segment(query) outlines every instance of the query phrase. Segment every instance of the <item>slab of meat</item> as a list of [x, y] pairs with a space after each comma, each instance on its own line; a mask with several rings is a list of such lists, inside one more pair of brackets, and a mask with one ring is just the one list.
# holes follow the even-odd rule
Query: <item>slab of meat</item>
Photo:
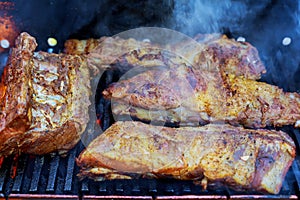
[[90, 103], [89, 97], [91, 92], [89, 82], [90, 77], [88, 67], [81, 57], [77, 56], [61, 54], [51, 54], [44, 52], [34, 52], [37, 45], [34, 38], [26, 33], [22, 33], [16, 41], [16, 45], [9, 57], [9, 60], [4, 72], [1, 85], [2, 91], [1, 103], [0, 156], [5, 156], [20, 151], [33, 154], [43, 154], [58, 151], [62, 153], [72, 148], [80, 140], [80, 134], [84, 131], [89, 119], [88, 110]]
[[116, 62], [116, 60], [124, 54], [132, 51], [137, 49], [160, 48], [160, 47], [156, 45], [152, 45], [147, 42], [142, 42], [132, 39], [128, 39], [126, 40], [118, 37], [112, 38], [114, 37], [103, 37], [99, 39], [78, 40], [76, 39], [70, 39], [65, 42], [65, 48], [64, 52], [68, 54], [76, 55], [80, 55], [86, 59], [90, 66], [97, 70], [104, 70], [110, 68], [112, 63]]
[[80, 176], [88, 176], [97, 180], [114, 179], [129, 179], [133, 177], [172, 178], [183, 180], [189, 180], [202, 181], [205, 187], [205, 182], [212, 183], [221, 183], [238, 190], [252, 190], [266, 192], [275, 194], [279, 192], [285, 176], [295, 157], [295, 145], [290, 137], [283, 132], [264, 130], [249, 130], [238, 127], [233, 127], [229, 125], [208, 125], [201, 127], [190, 127], [172, 128], [148, 125], [141, 122], [116, 122], [102, 134], [95, 139], [80, 155], [77, 162], [81, 169]]
[[249, 79], [257, 80], [260, 79], [261, 74], [267, 72], [259, 56], [257, 49], [247, 42], [238, 42], [233, 39], [229, 39], [226, 35], [216, 34], [199, 34], [194, 38], [198, 43], [200, 45], [196, 45], [192, 42], [182, 42], [176, 45], [170, 46], [171, 52], [180, 52], [179, 55], [186, 59], [195, 66], [198, 66], [198, 68], [213, 71], [217, 69], [222, 73], [227, 74], [234, 74], [238, 76], [243, 76]]
[[257, 50], [250, 44], [246, 42], [238, 42], [233, 39], [228, 39], [225, 35], [215, 34], [207, 34], [203, 35], [198, 35], [195, 39], [197, 40], [189, 39], [172, 44], [165, 45], [139, 41], [131, 38], [129, 39], [124, 39], [117, 37], [103, 37], [100, 39], [78, 40], [74, 39], [66, 41], [65, 46], [65, 52], [69, 54], [77, 54], [84, 55], [87, 59], [90, 65], [94, 66], [95, 68], [104, 69], [110, 68], [110, 65], [118, 62], [122, 62], [132, 66], [150, 66], [150, 67], [162, 65], [166, 54], [175, 54], [180, 56], [187, 60], [193, 67], [213, 71], [220, 71], [226, 74], [230, 73], [239, 76], [243, 76], [249, 79], [259, 79], [262, 73], [265, 73], [265, 68], [259, 57]]
[[174, 62], [171, 67], [166, 66], [164, 67], [153, 68], [141, 73], [133, 70], [130, 71], [131, 76], [127, 77], [124, 75], [123, 79], [110, 85], [103, 93], [104, 97], [112, 100], [112, 110], [116, 117], [123, 115], [128, 115], [146, 121], [152, 121], [177, 123], [181, 125], [196, 125], [201, 124], [225, 122], [234, 125], [241, 125], [248, 127], [259, 128], [269, 126], [279, 126], [293, 124], [299, 127], [300, 111], [300, 94], [284, 92], [279, 88], [265, 83], [236, 76], [230, 74], [224, 75], [218, 72], [206, 71], [189, 67], [183, 59], [180, 63], [180, 58], [177, 58], [176, 65]]

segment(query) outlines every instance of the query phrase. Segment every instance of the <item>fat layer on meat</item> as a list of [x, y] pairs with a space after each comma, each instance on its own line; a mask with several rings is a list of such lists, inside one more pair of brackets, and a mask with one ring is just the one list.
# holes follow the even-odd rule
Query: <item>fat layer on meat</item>
[[208, 125], [200, 127], [191, 127], [171, 128], [159, 126], [154, 126], [135, 121], [125, 122], [118, 122], [114, 124], [98, 137], [82, 152], [77, 160], [78, 165], [81, 167], [80, 175], [84, 177], [88, 176], [97, 180], [114, 179], [129, 179], [133, 177], [172, 178], [183, 180], [193, 180], [203, 182], [203, 185], [207, 179], [208, 184], [215, 183], [222, 183], [233, 188], [240, 190], [250, 190], [261, 191], [275, 194], [279, 192], [285, 176], [295, 156], [295, 146], [291, 138], [285, 132], [265, 130], [249, 130], [228, 125]]

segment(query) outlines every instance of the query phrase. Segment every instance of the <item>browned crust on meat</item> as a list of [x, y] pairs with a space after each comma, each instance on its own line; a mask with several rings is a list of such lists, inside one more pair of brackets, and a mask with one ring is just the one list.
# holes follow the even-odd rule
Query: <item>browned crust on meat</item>
[[33, 116], [31, 125], [29, 129], [26, 133], [21, 145], [22, 151], [26, 153], [39, 154], [46, 154], [54, 151], [65, 152], [73, 147], [79, 140], [81, 135], [85, 129], [89, 119], [88, 108], [90, 104], [89, 97], [91, 92], [89, 82], [89, 71], [84, 61], [78, 56], [74, 56], [59, 54], [50, 54], [43, 52], [38, 52], [33, 59], [33, 63], [32, 74], [35, 74], [31, 80], [33, 99], [32, 110]]
[[162, 63], [162, 59], [160, 57], [161, 52], [166, 51], [182, 57], [188, 61], [193, 67], [211, 71], [219, 71], [224, 74], [234, 74], [238, 76], [243, 76], [249, 79], [260, 79], [261, 74], [267, 72], [262, 62], [259, 57], [257, 50], [250, 43], [244, 42], [238, 42], [233, 39], [229, 39], [225, 35], [215, 34], [200, 34], [195, 37], [195, 40], [192, 39], [169, 45], [161, 45], [138, 41], [134, 39], [124, 39], [117, 37], [103, 37], [97, 40], [93, 39], [83, 40], [68, 40], [65, 44], [65, 53], [82, 55], [86, 57], [90, 65], [100, 69], [106, 69], [110, 67], [109, 65], [118, 61], [129, 64], [133, 66], [140, 66], [149, 67], [158, 66]]
[[39, 154], [49, 153], [55, 151], [65, 152], [73, 147], [79, 140], [89, 120], [88, 108], [90, 104], [90, 77], [88, 68], [84, 59], [77, 55], [51, 54], [44, 52], [34, 52], [36, 45], [35, 39], [26, 33], [22, 33], [16, 41], [16, 45], [11, 54], [2, 79], [1, 87], [2, 91], [1, 112], [1, 131], [0, 140], [2, 144], [0, 148], [0, 156], [6, 156], [21, 151], [26, 153]]
[[260, 79], [261, 74], [266, 72], [264, 65], [260, 59], [257, 49], [248, 42], [238, 42], [233, 39], [229, 39], [226, 35], [211, 34], [199, 34], [194, 38], [202, 45], [196, 46], [191, 46], [191, 49], [188, 44], [184, 45], [185, 44], [176, 45], [175, 48], [184, 48], [182, 56], [187, 58], [193, 61], [194, 65], [198, 66], [202, 69], [210, 70], [210, 71], [218, 69], [221, 73], [226, 74], [233, 74], [237, 76], [243, 76], [248, 79], [252, 79], [255, 80]]
[[18, 150], [20, 139], [23, 135], [24, 131], [28, 129], [31, 123], [30, 101], [29, 88], [28, 83], [30, 79], [29, 67], [30, 69], [30, 59], [37, 45], [35, 39], [30, 36], [26, 33], [22, 33], [16, 40], [16, 48], [12, 49], [11, 55], [8, 60], [7, 65], [4, 70], [1, 81], [2, 92], [0, 106], [1, 111], [0, 116], [0, 139], [1, 143], [0, 150], [0, 156], [7, 155], [18, 152]]
[[84, 40], [70, 39], [65, 42], [64, 45], [64, 51], [67, 55], [68, 54], [74, 55], [87, 54], [89, 53], [98, 46], [101, 41], [100, 39], [96, 39], [90, 38], [92, 39]]
[[[241, 124], [247, 127], [259, 128], [269, 126], [278, 126], [295, 124], [300, 118], [300, 95], [296, 93], [284, 93], [281, 88], [264, 83], [229, 74], [224, 76], [218, 72], [203, 71], [189, 67], [183, 61], [180, 66], [161, 69], [152, 69], [138, 74], [128, 79], [118, 81], [104, 90], [103, 94], [105, 98], [110, 98], [114, 102], [142, 109], [147, 110], [149, 115], [141, 117], [150, 121], [149, 116], [157, 110], [169, 112], [168, 118], [173, 122], [186, 124], [189, 122], [209, 122], [213, 123], [226, 122], [235, 125]], [[125, 109], [122, 114], [135, 115], [134, 109]], [[113, 107], [113, 111], [121, 110]], [[148, 85], [152, 86], [146, 90]], [[176, 116], [183, 116], [181, 119]], [[190, 113], [190, 118], [186, 115]], [[121, 113], [114, 113], [117, 115]]]
[[201, 180], [205, 177], [211, 183], [221, 182], [236, 189], [264, 191], [271, 193], [277, 193], [279, 192], [286, 173], [295, 157], [295, 145], [290, 137], [283, 132], [278, 131], [260, 130], [249, 130], [238, 127], [233, 127], [229, 125], [208, 125], [201, 127], [193, 127], [171, 128], [149, 125], [139, 122], [134, 122], [117, 122], [108, 129], [91, 143], [79, 156], [77, 163], [81, 168], [81, 175], [109, 179], [119, 178], [123, 176], [130, 177], [132, 173], [148, 177], [150, 176], [164, 178], [166, 177], [184, 180]]
[[34, 154], [41, 155], [57, 151], [61, 154], [63, 154], [67, 152], [75, 146], [79, 140], [80, 136], [77, 132], [76, 128], [77, 124], [73, 122], [69, 121], [54, 130], [51, 130], [47, 132], [33, 131], [26, 132], [24, 137], [22, 138], [21, 147], [22, 152], [30, 154]]

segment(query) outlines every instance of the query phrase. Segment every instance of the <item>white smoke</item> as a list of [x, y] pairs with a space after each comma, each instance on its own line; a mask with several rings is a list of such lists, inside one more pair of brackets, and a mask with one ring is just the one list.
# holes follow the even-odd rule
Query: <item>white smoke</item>
[[279, 1], [267, 0], [254, 1], [248, 0], [193, 0], [189, 1], [175, 1], [173, 14], [174, 20], [174, 29], [192, 37], [199, 33], [213, 33], [215, 32], [225, 34], [231, 38], [242, 39], [250, 43], [257, 48], [259, 54], [267, 69], [267, 73], [263, 77], [263, 81], [279, 86], [288, 91], [299, 91], [300, 73], [300, 56], [299, 52], [300, 32], [300, 2], [292, 0]]
[[239, 22], [243, 20], [246, 16], [247, 11], [247, 7], [245, 3], [238, 1], [232, 1], [228, 0], [222, 1], [215, 0], [209, 1], [197, 0], [193, 0], [185, 3], [179, 2], [175, 2], [174, 16], [176, 25], [179, 29], [181, 31], [189, 35], [193, 35], [200, 32], [206, 33], [217, 32], [222, 32], [223, 28], [229, 26], [234, 27], [239, 25]]

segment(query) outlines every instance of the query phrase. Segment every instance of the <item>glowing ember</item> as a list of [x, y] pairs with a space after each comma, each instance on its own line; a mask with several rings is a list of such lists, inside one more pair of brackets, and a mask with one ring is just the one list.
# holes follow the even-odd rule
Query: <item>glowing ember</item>
[[96, 122], [98, 125], [101, 125], [101, 120], [99, 119], [97, 119]]
[[19, 154], [16, 154], [13, 159], [12, 167], [10, 172], [10, 176], [13, 180], [14, 179], [17, 173], [18, 162]]
[[0, 167], [1, 169], [4, 159], [4, 157], [0, 157]]

